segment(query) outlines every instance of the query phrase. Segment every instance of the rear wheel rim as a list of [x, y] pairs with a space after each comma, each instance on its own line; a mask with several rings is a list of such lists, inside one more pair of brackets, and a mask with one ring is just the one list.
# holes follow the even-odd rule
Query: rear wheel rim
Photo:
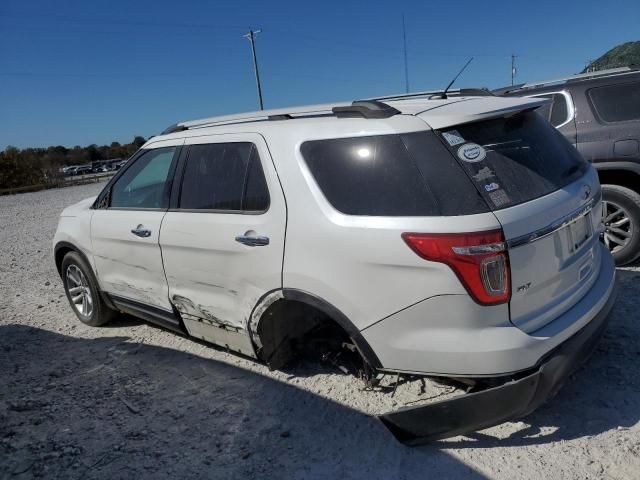
[[605, 230], [603, 236], [604, 243], [612, 253], [618, 252], [626, 247], [632, 239], [634, 226], [631, 221], [631, 217], [626, 209], [617, 203], [608, 200], [603, 202], [603, 219]]
[[72, 304], [78, 313], [84, 317], [90, 317], [93, 311], [93, 300], [89, 284], [84, 274], [80, 268], [73, 264], [68, 266], [66, 271], [67, 287], [70, 299]]

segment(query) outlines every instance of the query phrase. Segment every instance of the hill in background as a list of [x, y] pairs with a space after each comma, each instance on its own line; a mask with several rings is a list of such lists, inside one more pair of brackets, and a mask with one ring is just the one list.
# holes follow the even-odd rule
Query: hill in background
[[640, 65], [640, 41], [636, 41], [634, 42], [627, 42], [613, 48], [597, 59], [589, 64], [582, 72], [583, 73], [611, 68], [614, 68], [628, 66], [633, 64]]

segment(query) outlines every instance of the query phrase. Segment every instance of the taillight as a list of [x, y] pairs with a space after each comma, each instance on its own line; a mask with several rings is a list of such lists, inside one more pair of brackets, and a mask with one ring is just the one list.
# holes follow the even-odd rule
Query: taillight
[[509, 260], [504, 237], [502, 230], [494, 230], [485, 232], [447, 234], [403, 233], [402, 238], [415, 253], [427, 260], [444, 263], [451, 267], [474, 300], [482, 305], [494, 305], [509, 301], [511, 291], [510, 284], [510, 271]]

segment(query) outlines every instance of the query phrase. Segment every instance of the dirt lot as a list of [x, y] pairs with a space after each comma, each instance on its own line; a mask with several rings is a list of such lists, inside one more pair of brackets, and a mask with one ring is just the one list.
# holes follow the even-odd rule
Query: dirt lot
[[415, 384], [406, 384], [397, 393], [365, 392], [360, 384], [329, 368], [317, 374], [303, 366], [288, 372], [270, 372], [259, 364], [126, 317], [105, 328], [92, 328], [79, 324], [68, 305], [52, 260], [50, 242], [62, 207], [98, 193], [102, 183], [0, 198], [0, 478], [157, 478], [161, 477], [264, 478], [505, 478], [640, 478], [640, 267], [618, 269], [619, 295], [609, 328], [589, 363], [573, 376], [554, 400], [522, 421], [508, 423], [471, 435], [416, 448], [400, 446], [371, 413], [449, 392], [446, 388], [430, 383], [423, 394]]

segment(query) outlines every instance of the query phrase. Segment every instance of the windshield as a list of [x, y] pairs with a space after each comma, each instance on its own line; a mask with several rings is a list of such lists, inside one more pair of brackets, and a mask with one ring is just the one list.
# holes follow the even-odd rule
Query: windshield
[[501, 118], [461, 125], [440, 131], [441, 138], [467, 173], [481, 194], [493, 209], [505, 208], [535, 199], [559, 189], [581, 177], [589, 166], [569, 142], [535, 111], [526, 111], [507, 118]]

